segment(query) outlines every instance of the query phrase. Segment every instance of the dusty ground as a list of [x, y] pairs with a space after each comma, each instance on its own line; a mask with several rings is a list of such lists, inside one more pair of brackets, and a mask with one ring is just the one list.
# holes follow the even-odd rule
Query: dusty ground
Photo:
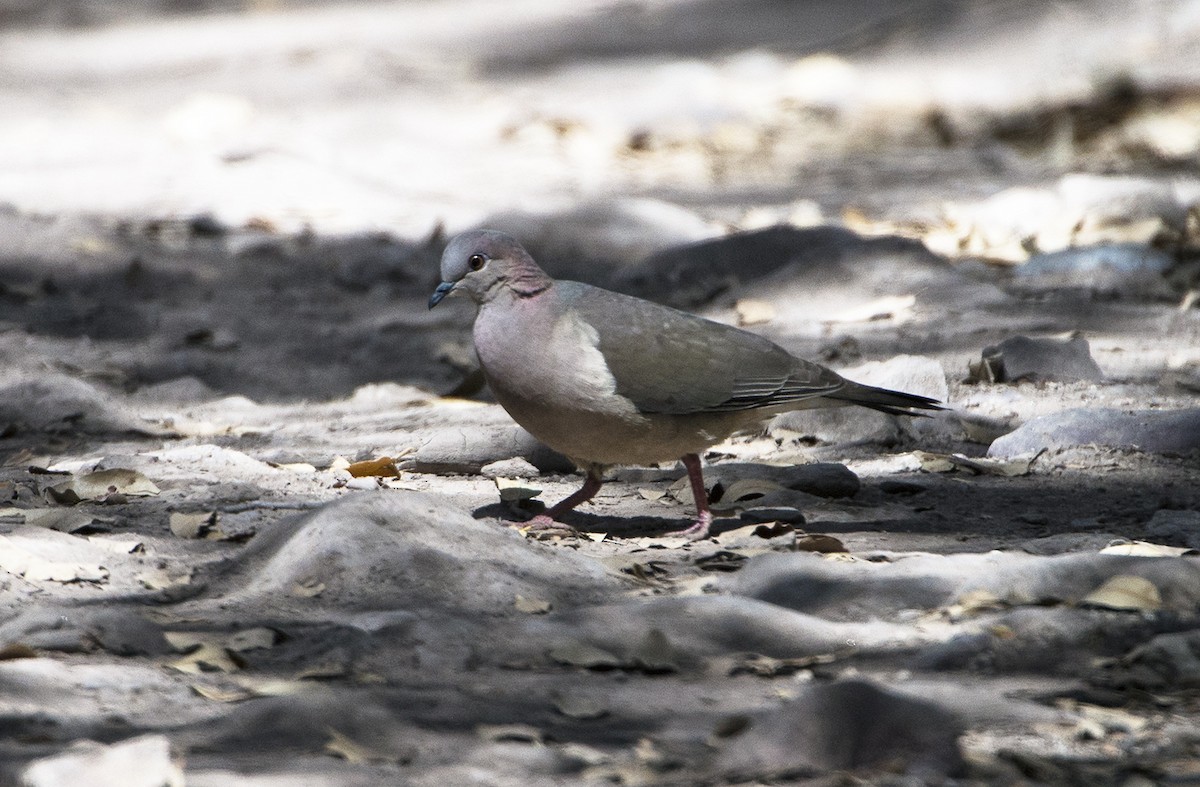
[[[1200, 312], [1194, 304], [1200, 256], [1200, 11], [1196, 3], [964, 4], [705, 3], [493, 4], [446, 0], [391, 4], [0, 4], [0, 411], [0, 783], [260, 785], [889, 782], [1182, 784], [1200, 778], [1200, 563]], [[473, 371], [466, 303], [426, 310], [444, 234], [482, 223], [516, 232], [549, 270], [737, 322], [858, 379], [945, 398], [951, 410], [915, 424], [872, 414], [785, 416], [706, 455], [717, 534], [694, 544], [666, 537], [691, 510], [675, 467], [615, 469], [598, 499], [567, 518], [581, 533], [537, 542], [518, 529], [530, 512], [571, 492], [581, 479], [512, 427]], [[1018, 334], [1057, 342], [1015, 382], [979, 370], [984, 350]]]

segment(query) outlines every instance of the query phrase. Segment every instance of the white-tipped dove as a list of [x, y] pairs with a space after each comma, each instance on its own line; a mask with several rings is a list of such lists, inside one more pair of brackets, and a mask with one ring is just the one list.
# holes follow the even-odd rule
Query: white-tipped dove
[[577, 282], [552, 280], [515, 239], [497, 231], [481, 230], [460, 234], [448, 244], [441, 261], [441, 282], [428, 302], [431, 309], [448, 295], [462, 293], [479, 305], [472, 335], [482, 370], [495, 397], [512, 418], [545, 444], [571, 458], [587, 473], [583, 487], [533, 520], [534, 526], [552, 526], [555, 519], [593, 497], [601, 486], [603, 467], [621, 464], [649, 464], [680, 459], [688, 472], [697, 510], [697, 522], [680, 533], [694, 539], [707, 536], [711, 521], [698, 453], [771, 415], [796, 409], [854, 404], [897, 415], [920, 415], [916, 411], [941, 409], [936, 399], [857, 384], [820, 365], [796, 358], [764, 337], [650, 302]]

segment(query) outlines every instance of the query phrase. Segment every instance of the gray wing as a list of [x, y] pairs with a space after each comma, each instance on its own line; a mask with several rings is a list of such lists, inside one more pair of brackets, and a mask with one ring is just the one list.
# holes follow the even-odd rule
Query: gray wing
[[616, 381], [617, 393], [629, 399], [641, 412], [679, 414], [751, 410], [817, 397], [842, 389], [846, 380], [825, 367], [796, 358], [761, 336], [643, 300], [574, 282], [557, 282], [563, 303], [597, 331], [600, 351]]

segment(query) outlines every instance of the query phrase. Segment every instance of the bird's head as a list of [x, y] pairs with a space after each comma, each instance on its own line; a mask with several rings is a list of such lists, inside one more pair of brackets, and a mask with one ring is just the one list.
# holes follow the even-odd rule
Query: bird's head
[[476, 230], [461, 234], [452, 239], [443, 253], [440, 268], [442, 280], [430, 298], [428, 308], [433, 309], [446, 295], [464, 293], [477, 304], [486, 303], [507, 287], [521, 294], [533, 294], [549, 286], [550, 281], [520, 244], [510, 236], [494, 230]]

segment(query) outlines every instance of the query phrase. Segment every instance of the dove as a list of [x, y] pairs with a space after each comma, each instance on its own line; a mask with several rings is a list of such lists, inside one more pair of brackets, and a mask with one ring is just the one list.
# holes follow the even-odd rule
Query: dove
[[687, 471], [696, 506], [696, 521], [678, 534], [695, 540], [708, 536], [712, 520], [703, 479], [700, 455], [709, 447], [776, 414], [803, 408], [858, 405], [898, 416], [943, 409], [936, 399], [854, 383], [822, 365], [798, 358], [760, 335], [645, 300], [578, 282], [552, 279], [513, 237], [485, 228], [456, 235], [446, 247], [440, 263], [441, 280], [429, 300], [430, 310], [448, 296], [466, 296], [477, 306], [472, 339], [486, 381], [496, 400], [515, 421], [543, 443], [568, 457], [586, 473], [583, 487], [529, 522], [534, 529], [554, 527], [559, 517], [592, 498], [602, 486], [604, 469], [616, 465], [645, 465], [680, 460]]

